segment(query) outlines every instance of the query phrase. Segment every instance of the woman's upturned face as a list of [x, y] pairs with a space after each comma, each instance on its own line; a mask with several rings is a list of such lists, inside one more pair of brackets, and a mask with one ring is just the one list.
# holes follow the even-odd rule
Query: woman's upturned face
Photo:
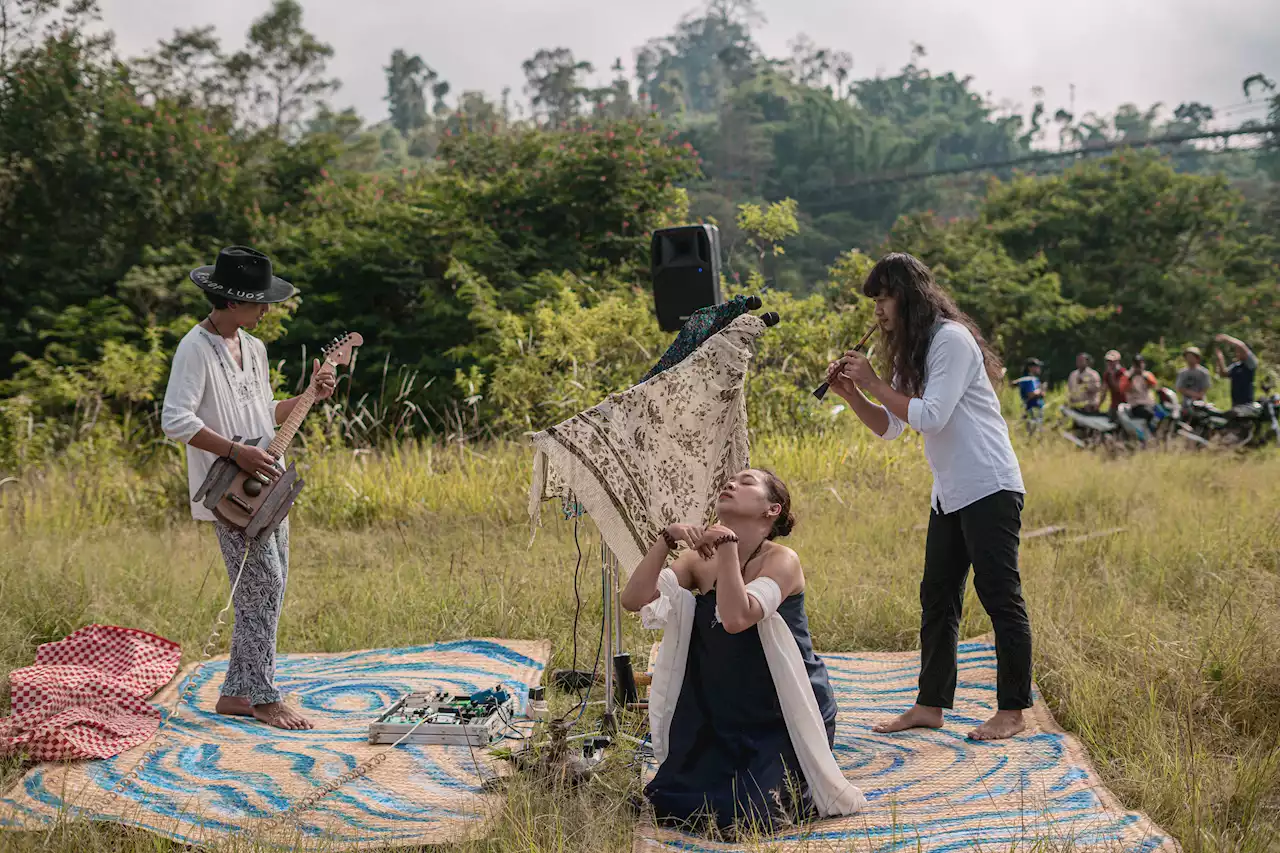
[[764, 474], [754, 469], [746, 469], [733, 476], [726, 484], [719, 495], [716, 506], [717, 514], [722, 518], [729, 516], [744, 518], [755, 517], [763, 517], [773, 508], [780, 509], [779, 505], [771, 501]]

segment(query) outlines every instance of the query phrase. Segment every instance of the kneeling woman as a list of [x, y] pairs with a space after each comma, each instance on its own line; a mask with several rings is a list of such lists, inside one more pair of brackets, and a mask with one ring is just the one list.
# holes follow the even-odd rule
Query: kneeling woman
[[[625, 609], [642, 612], [646, 627], [665, 629], [649, 698], [654, 753], [661, 766], [645, 791], [659, 819], [668, 824], [714, 824], [722, 830], [746, 823], [767, 832], [807, 817], [852, 814], [865, 805], [861, 793], [840, 774], [832, 754], [837, 709], [824, 664], [813, 652], [804, 603], [804, 575], [795, 551], [771, 541], [790, 532], [795, 522], [786, 486], [770, 472], [750, 468], [735, 475], [720, 494], [716, 508], [719, 523], [707, 529], [678, 524], [665, 529], [633, 573], [620, 600]], [[682, 541], [689, 547], [666, 568], [663, 563]]]

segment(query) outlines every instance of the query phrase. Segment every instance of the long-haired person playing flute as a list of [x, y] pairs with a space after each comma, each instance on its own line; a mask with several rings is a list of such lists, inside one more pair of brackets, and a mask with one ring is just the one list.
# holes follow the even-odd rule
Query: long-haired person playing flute
[[873, 432], [886, 439], [895, 439], [907, 424], [924, 435], [924, 450], [934, 476], [921, 588], [921, 670], [916, 704], [896, 718], [875, 727], [876, 732], [894, 732], [917, 727], [941, 728], [945, 709], [952, 709], [957, 681], [957, 642], [966, 578], [972, 565], [976, 591], [993, 624], [997, 657], [998, 712], [968, 735], [981, 740], [1008, 738], [1025, 729], [1023, 710], [1031, 706], [1031, 632], [1020, 581], [1018, 555], [1024, 486], [995, 387], [1002, 379], [1002, 365], [973, 322], [936, 283], [929, 269], [915, 257], [895, 252], [878, 261], [863, 286], [863, 293], [874, 300], [886, 366], [894, 380], [886, 383], [863, 354], [851, 350], [828, 368], [829, 385]]

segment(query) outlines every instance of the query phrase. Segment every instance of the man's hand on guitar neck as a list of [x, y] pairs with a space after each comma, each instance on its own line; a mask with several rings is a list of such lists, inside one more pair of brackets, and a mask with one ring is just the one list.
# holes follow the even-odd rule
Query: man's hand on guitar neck
[[325, 400], [332, 396], [336, 388], [336, 370], [334, 365], [326, 360], [323, 364], [316, 358], [313, 365], [313, 382], [315, 386], [317, 401]]
[[[313, 375], [311, 388], [314, 392], [314, 400], [318, 402], [331, 398], [336, 388], [336, 367], [328, 361], [321, 363], [317, 358], [313, 364]], [[280, 401], [276, 404], [275, 414], [276, 424], [281, 425], [287, 420], [303, 397], [300, 395]]]

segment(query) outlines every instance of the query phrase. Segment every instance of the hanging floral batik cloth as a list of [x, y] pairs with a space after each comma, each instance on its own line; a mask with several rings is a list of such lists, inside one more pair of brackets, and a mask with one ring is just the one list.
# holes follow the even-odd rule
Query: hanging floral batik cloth
[[553, 498], [581, 503], [627, 574], [635, 568], [662, 529], [673, 523], [707, 524], [719, 492], [730, 476], [748, 466], [748, 444], [744, 384], [754, 340], [766, 327], [760, 319], [746, 313], [706, 341], [688, 357], [648, 381], [612, 396], [598, 405], [532, 437], [536, 450], [530, 500], [530, 516], [536, 525], [541, 502]]

